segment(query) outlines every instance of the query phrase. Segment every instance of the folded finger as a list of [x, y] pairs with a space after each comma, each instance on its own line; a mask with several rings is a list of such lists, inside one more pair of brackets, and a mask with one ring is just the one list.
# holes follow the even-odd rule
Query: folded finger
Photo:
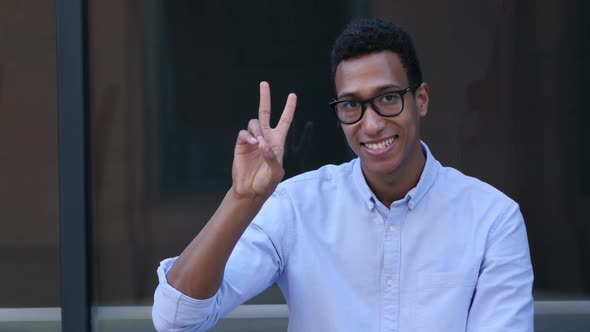
[[255, 137], [263, 136], [263, 133], [261, 125], [258, 119], [251, 119], [248, 124], [248, 129], [247, 129], [250, 134]]
[[242, 143], [242, 144], [246, 143], [251, 144], [257, 144], [258, 142], [258, 140], [249, 132], [245, 130], [241, 130], [238, 135], [238, 144]]

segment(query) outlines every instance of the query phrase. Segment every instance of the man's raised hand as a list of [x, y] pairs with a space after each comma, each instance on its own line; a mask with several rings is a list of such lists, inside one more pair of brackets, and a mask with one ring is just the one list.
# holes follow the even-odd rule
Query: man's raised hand
[[240, 198], [260, 198], [264, 200], [270, 196], [284, 175], [283, 162], [286, 137], [296, 108], [297, 96], [293, 93], [289, 94], [282, 114], [276, 127], [271, 129], [270, 124], [271, 103], [270, 98], [270, 88], [268, 82], [260, 82], [260, 98], [258, 119], [251, 119], [248, 124], [248, 128], [239, 132], [234, 152], [234, 158], [232, 170], [233, 183], [232, 188], [234, 193]]

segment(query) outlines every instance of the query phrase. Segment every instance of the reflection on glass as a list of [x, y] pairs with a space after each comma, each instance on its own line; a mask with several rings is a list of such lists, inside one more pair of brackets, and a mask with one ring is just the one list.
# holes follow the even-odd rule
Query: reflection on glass
[[[292, 89], [299, 95], [298, 111], [287, 144], [287, 177], [329, 163], [339, 163], [352, 158], [327, 103], [333, 97], [328, 59], [332, 40], [348, 19], [355, 16], [379, 16], [398, 22], [414, 35], [432, 100], [431, 111], [423, 125], [424, 138], [441, 161], [493, 184], [519, 202], [527, 223], [535, 270], [537, 299], [588, 297], [590, 290], [588, 224], [590, 192], [586, 173], [590, 142], [580, 123], [589, 124], [583, 94], [572, 94], [583, 81], [582, 69], [589, 72], [580, 49], [588, 49], [588, 30], [578, 30], [582, 19], [573, 0], [540, 6], [531, 0], [512, 3], [489, 1], [470, 3], [450, 1], [442, 12], [435, 1], [395, 5], [388, 1], [359, 1], [234, 3], [221, 6], [214, 2], [89, 0], [90, 69], [95, 255], [95, 296], [97, 305], [150, 305], [156, 281], [155, 269], [162, 258], [177, 255], [210, 217], [230, 183], [232, 149], [237, 133], [257, 111], [257, 82], [268, 79], [273, 88], [275, 110]], [[252, 301], [256, 303], [282, 303], [282, 297], [275, 289]]]
[[[59, 210], [57, 128], [56, 47], [54, 1], [31, 2], [27, 1], [1, 1], [0, 6], [0, 40], [2, 47], [0, 54], [0, 224], [0, 265], [2, 269], [0, 276], [0, 331], [59, 331], [61, 327], [59, 316], [60, 299], [59, 264]], [[48, 317], [44, 321], [38, 317]]]
[[[92, 152], [95, 223], [94, 227], [96, 252], [96, 304], [151, 304], [156, 278], [154, 271], [162, 257], [178, 254], [209, 218], [230, 184], [232, 149], [238, 132], [257, 111], [258, 83], [262, 78], [271, 82], [276, 103], [292, 89], [303, 96], [289, 141], [286, 164], [288, 176], [331, 162], [341, 162], [350, 156], [326, 103], [331, 94], [327, 59], [333, 36], [346, 19], [346, 8], [336, 2], [318, 4], [312, 20], [303, 25], [296, 25], [298, 14], [307, 12], [308, 3], [294, 3], [288, 8], [278, 4], [257, 5], [236, 3], [229, 11], [215, 10], [214, 5], [184, 1], [176, 2], [156, 1], [137, 3], [116, 1], [91, 1], [89, 5], [91, 54], [90, 61], [92, 129], [93, 133]], [[274, 290], [253, 302], [282, 303], [282, 296]], [[331, 14], [335, 25], [326, 28], [322, 17]], [[221, 25], [217, 23], [228, 15], [236, 19]], [[326, 72], [324, 80], [317, 79], [317, 72]], [[202, 31], [205, 26], [216, 26], [214, 31]], [[313, 36], [312, 40], [300, 36]]]

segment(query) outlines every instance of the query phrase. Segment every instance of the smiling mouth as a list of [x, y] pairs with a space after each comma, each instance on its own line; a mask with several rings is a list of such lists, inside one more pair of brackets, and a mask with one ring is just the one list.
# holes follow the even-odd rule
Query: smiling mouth
[[394, 142], [396, 138], [392, 137], [376, 143], [361, 143], [371, 151], [378, 151], [383, 150], [389, 147]]

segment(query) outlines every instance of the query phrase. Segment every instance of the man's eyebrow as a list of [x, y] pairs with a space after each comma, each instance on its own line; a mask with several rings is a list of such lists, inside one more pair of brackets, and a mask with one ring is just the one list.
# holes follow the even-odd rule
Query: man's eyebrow
[[[378, 94], [386, 90], [392, 89], [397, 90], [401, 90], [403, 89], [399, 86], [395, 84], [390, 84], [382, 86], [376, 88], [376, 93], [374, 94]], [[353, 98], [358, 98], [356, 93], [354, 92], [345, 92], [336, 97], [338, 99], [344, 98], [348, 97]]]

